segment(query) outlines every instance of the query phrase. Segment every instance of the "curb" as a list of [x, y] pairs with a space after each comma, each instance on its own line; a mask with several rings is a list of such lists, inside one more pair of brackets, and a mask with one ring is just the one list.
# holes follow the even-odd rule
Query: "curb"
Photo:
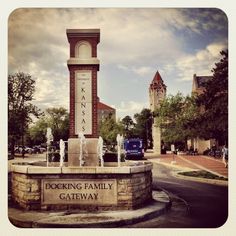
[[147, 205], [141, 208], [135, 210], [113, 211], [102, 212], [92, 213], [83, 213], [74, 211], [74, 212], [70, 214], [67, 212], [48, 212], [45, 218], [33, 219], [29, 217], [29, 219], [23, 215], [25, 211], [17, 212], [13, 215], [9, 215], [9, 219], [12, 224], [17, 227], [24, 228], [109, 228], [122, 226], [129, 225], [154, 218], [159, 216], [165, 213], [170, 209], [171, 205], [171, 201], [167, 193], [163, 191], [153, 191], [153, 198], [151, 202]]
[[197, 169], [193, 169], [188, 167], [184, 167], [172, 164], [166, 163], [160, 161], [152, 160], [148, 160], [156, 164], [160, 164], [168, 166], [176, 169], [180, 170], [180, 169], [184, 171], [192, 171]]
[[202, 166], [193, 162], [192, 162], [184, 157], [183, 156], [179, 156], [181, 159], [189, 163], [193, 164], [200, 169], [202, 169], [211, 173], [217, 175], [221, 177], [227, 178], [227, 176], [222, 175], [216, 172], [204, 167], [205, 166]]
[[[194, 169], [186, 167], [177, 166], [167, 163], [160, 162], [156, 161], [151, 161], [158, 164], [160, 164], [165, 165], [177, 169], [175, 170], [179, 170], [182, 169], [176, 173], [175, 171], [172, 171], [172, 175], [177, 178], [187, 180], [198, 182], [206, 183], [216, 185], [228, 186], [228, 181], [222, 180], [218, 180], [202, 178], [198, 177], [184, 176], [179, 174], [179, 173], [187, 171], [194, 171], [199, 169]], [[215, 172], [213, 173], [212, 171], [208, 171], [208, 169], [203, 169], [205, 170], [219, 176], [226, 177], [219, 174]]]
[[185, 171], [180, 171], [176, 173], [172, 172], [172, 173], [174, 177], [182, 179], [187, 180], [198, 182], [210, 184], [217, 185], [228, 186], [228, 181], [224, 180], [217, 180], [204, 178], [196, 177], [186, 176], [179, 174]]

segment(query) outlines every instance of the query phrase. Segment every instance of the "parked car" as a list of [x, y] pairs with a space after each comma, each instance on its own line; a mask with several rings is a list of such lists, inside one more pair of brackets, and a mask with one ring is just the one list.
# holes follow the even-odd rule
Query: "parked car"
[[16, 153], [22, 153], [22, 146], [15, 146], [14, 151]]
[[103, 156], [108, 150], [108, 149], [106, 145], [103, 145]]
[[37, 146], [33, 146], [33, 153], [43, 153], [45, 150], [46, 152], [46, 148], [39, 146], [41, 145], [35, 145]]
[[25, 153], [27, 153], [32, 154], [33, 152], [33, 148], [27, 147], [28, 146], [24, 147]]

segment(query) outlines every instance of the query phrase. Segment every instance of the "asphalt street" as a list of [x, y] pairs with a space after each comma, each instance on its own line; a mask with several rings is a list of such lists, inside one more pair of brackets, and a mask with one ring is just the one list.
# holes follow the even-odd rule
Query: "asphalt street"
[[153, 189], [161, 188], [168, 192], [172, 201], [172, 206], [168, 213], [160, 217], [130, 226], [130, 227], [141, 228], [211, 228], [217, 228], [223, 225], [227, 219], [228, 213], [228, 187], [184, 180], [174, 177], [172, 174], [173, 168], [165, 166], [161, 164], [154, 164], [153, 169]]

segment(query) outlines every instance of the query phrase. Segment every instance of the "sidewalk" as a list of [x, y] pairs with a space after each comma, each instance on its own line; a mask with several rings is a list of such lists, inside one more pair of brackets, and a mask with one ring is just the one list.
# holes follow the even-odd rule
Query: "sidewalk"
[[[193, 156], [189, 155], [175, 155], [171, 154], [159, 155], [149, 152], [145, 154], [145, 158], [152, 160], [152, 161], [175, 166], [181, 168], [200, 169], [205, 170], [214, 174], [228, 178], [228, 168], [225, 168], [225, 166], [221, 159], [215, 159], [212, 157], [210, 157], [202, 155]], [[174, 165], [173, 161], [175, 161]]]
[[153, 200], [146, 205], [142, 207], [135, 210], [128, 210], [88, 212], [83, 211], [79, 210], [55, 211], [28, 211], [20, 209], [15, 207], [10, 204], [8, 212], [8, 216], [11, 223], [17, 227], [24, 228], [111, 228], [129, 225], [140, 222], [152, 219], [166, 213], [171, 206], [171, 201], [168, 195], [164, 191], [160, 190], [154, 190], [153, 193]]

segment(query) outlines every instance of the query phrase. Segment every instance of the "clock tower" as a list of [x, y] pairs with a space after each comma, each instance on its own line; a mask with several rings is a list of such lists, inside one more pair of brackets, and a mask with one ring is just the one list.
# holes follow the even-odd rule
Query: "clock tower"
[[[150, 110], [153, 112], [158, 108], [160, 107], [161, 101], [163, 101], [166, 95], [166, 86], [163, 81], [158, 71], [157, 71], [149, 87], [149, 96]], [[161, 131], [160, 127], [158, 127], [156, 123], [156, 119], [154, 116], [154, 119], [152, 127], [153, 147], [153, 151], [158, 154], [161, 154]]]

